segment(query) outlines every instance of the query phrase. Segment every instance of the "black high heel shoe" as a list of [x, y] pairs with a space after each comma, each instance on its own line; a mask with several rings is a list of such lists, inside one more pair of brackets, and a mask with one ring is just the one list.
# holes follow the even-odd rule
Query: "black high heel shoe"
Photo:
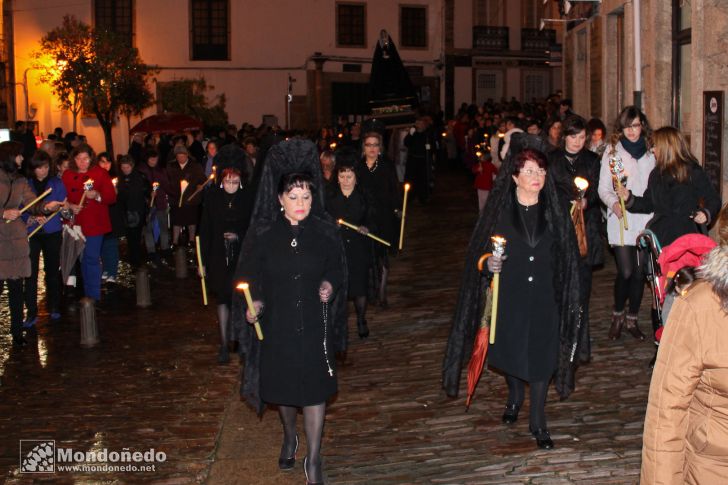
[[309, 480], [307, 468], [307, 457], [305, 457], [304, 460], [303, 465], [304, 471], [306, 478], [306, 485], [324, 485], [324, 481], [316, 482], [312, 482]]
[[278, 463], [279, 469], [284, 471], [288, 471], [294, 468], [297, 450], [299, 445], [298, 435], [296, 435], [296, 444], [292, 456], [286, 458], [283, 454], [285, 450], [285, 443], [283, 444], [279, 458]]
[[538, 448], [545, 449], [554, 449], [554, 444], [547, 429], [540, 428], [533, 430], [529, 428], [536, 441]]
[[369, 329], [367, 323], [367, 321], [363, 319], [364, 320], [358, 320], [357, 323], [358, 334], [360, 338], [360, 339], [364, 339], [368, 337], [369, 335]]
[[502, 416], [502, 422], [505, 424], [512, 424], [517, 421], [520, 408], [518, 404], [508, 404], [505, 406], [505, 410]]

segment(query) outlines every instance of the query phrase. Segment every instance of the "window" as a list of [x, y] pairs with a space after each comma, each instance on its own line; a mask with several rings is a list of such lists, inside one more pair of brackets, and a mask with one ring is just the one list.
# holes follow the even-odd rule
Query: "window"
[[365, 4], [358, 4], [340, 3], [336, 5], [337, 24], [336, 27], [337, 45], [341, 46], [362, 47], [366, 47], [366, 8]]
[[400, 44], [402, 47], [427, 48], [427, 11], [426, 7], [406, 7], [404, 6], [400, 8]]
[[95, 28], [115, 33], [125, 40], [128, 45], [132, 46], [133, 32], [133, 0], [94, 0], [94, 18]]
[[475, 25], [482, 26], [500, 26], [505, 25], [505, 9], [504, 0], [475, 0], [473, 4]]
[[229, 36], [229, 0], [191, 0], [190, 4], [191, 12], [191, 30], [190, 35], [192, 60], [226, 60], [230, 59]]
[[691, 121], [691, 105], [692, 101], [691, 94], [691, 73], [692, 69], [691, 62], [691, 34], [692, 30], [691, 7], [691, 2], [686, 0], [673, 0], [673, 111], [673, 125], [685, 133], [690, 131]]

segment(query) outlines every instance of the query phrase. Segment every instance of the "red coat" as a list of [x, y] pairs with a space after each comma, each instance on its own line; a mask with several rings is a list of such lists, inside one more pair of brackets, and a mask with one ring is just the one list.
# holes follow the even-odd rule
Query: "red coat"
[[476, 189], [490, 191], [493, 187], [493, 180], [498, 171], [495, 165], [490, 160], [485, 160], [478, 163], [473, 166], [472, 170], [476, 175], [474, 185]]
[[110, 220], [108, 206], [116, 202], [116, 193], [108, 173], [99, 166], [90, 167], [87, 172], [82, 174], [69, 169], [63, 175], [62, 180], [66, 188], [69, 202], [75, 204], [79, 203], [84, 191], [83, 184], [89, 178], [94, 181], [94, 188], [101, 196], [101, 202], [85, 198], [83, 209], [75, 217], [75, 224], [80, 225], [85, 236], [98, 236], [110, 232], [112, 228]]

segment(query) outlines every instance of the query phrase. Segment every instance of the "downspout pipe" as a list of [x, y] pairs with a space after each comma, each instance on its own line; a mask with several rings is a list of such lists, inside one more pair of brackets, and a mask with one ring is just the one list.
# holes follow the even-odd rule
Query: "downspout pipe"
[[641, 58], [641, 49], [642, 45], [641, 40], [641, 0], [633, 0], [633, 19], [634, 41], [634, 60], [635, 78], [633, 98], [633, 103], [637, 108], [642, 109], [642, 84], [641, 67], [642, 63]]

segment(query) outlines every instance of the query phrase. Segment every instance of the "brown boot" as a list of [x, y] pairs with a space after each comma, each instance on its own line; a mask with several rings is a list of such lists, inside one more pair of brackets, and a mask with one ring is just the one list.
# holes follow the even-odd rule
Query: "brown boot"
[[628, 332], [636, 339], [641, 340], [645, 340], [645, 335], [642, 333], [637, 324], [638, 316], [635, 314], [628, 314], [626, 317], [625, 326]]
[[625, 322], [625, 317], [626, 313], [624, 310], [620, 312], [613, 311], [612, 318], [612, 322], [608, 334], [609, 339], [616, 340], [620, 338], [622, 328]]

